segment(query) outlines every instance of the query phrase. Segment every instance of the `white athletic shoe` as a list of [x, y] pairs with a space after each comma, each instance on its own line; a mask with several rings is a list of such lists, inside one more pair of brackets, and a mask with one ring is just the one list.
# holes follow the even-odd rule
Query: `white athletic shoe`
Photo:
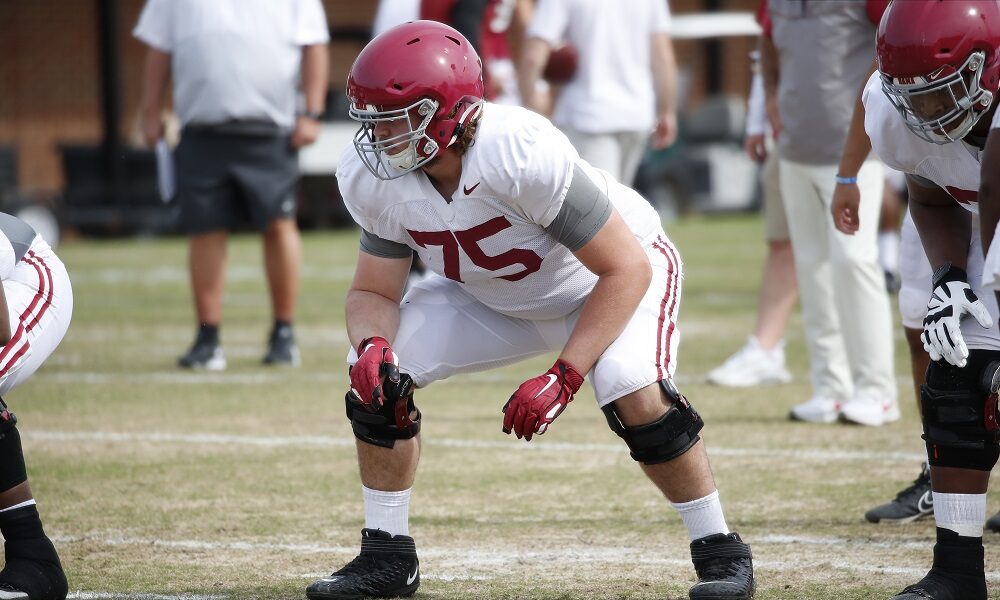
[[830, 398], [819, 396], [814, 396], [806, 402], [795, 406], [791, 410], [789, 418], [795, 420], [816, 423], [832, 423], [836, 421], [841, 410], [842, 403], [836, 400]]
[[848, 422], [869, 426], [879, 426], [901, 419], [897, 399], [887, 400], [876, 394], [864, 391], [859, 393], [842, 407], [840, 418]]
[[745, 344], [741, 349], [731, 356], [720, 366], [709, 372], [706, 377], [709, 383], [727, 387], [749, 387], [767, 384], [789, 383], [792, 378], [785, 366], [784, 343], [780, 343], [770, 351], [764, 350], [754, 336], [750, 336]]

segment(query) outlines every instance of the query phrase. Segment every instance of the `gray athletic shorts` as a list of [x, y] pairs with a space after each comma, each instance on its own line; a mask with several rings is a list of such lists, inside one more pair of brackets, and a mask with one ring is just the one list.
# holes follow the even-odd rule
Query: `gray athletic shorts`
[[230, 230], [247, 223], [263, 232], [274, 219], [295, 217], [295, 187], [299, 176], [297, 151], [290, 146], [288, 135], [276, 131], [272, 134], [231, 133], [205, 128], [184, 128], [180, 144], [174, 152], [177, 184], [177, 200], [180, 204], [179, 228], [183, 233], [195, 234], [221, 230]]

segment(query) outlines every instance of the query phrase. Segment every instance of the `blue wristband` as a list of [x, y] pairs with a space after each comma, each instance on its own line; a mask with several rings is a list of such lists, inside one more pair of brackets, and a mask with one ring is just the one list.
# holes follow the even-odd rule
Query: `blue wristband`
[[836, 175], [835, 180], [837, 184], [856, 184], [858, 180], [857, 176], [849, 177], [842, 176], [840, 175]]

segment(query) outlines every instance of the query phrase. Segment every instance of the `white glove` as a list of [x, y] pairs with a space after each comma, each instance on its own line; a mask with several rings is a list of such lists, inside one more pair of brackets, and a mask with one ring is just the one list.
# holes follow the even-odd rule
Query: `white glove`
[[961, 320], [967, 314], [971, 314], [982, 327], [988, 329], [993, 326], [993, 321], [986, 307], [976, 296], [967, 280], [965, 271], [946, 263], [934, 275], [934, 290], [928, 303], [927, 312], [923, 324], [924, 332], [920, 335], [923, 345], [933, 361], [943, 360], [960, 368], [966, 365], [969, 352], [961, 333]]

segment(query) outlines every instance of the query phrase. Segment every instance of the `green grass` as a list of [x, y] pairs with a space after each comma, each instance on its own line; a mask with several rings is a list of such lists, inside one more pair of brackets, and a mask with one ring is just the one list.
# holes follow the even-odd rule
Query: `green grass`
[[[74, 589], [89, 598], [151, 594], [230, 598], [302, 598], [305, 584], [354, 556], [363, 519], [352, 437], [342, 409], [346, 378], [343, 302], [357, 250], [353, 231], [307, 234], [297, 333], [303, 356], [302, 369], [273, 371], [259, 366], [270, 318], [257, 237], [237, 237], [231, 241], [222, 336], [231, 368], [221, 375], [180, 372], [173, 364], [194, 336], [183, 239], [75, 241], [58, 250], [73, 278], [76, 300], [73, 326], [60, 348], [35, 378], [6, 398], [19, 415], [32, 482], [48, 531], [56, 540]], [[729, 522], [754, 547], [761, 599], [868, 599], [889, 597], [929, 566], [934, 523], [873, 527], [860, 516], [916, 476], [922, 449], [902, 333], [896, 333], [896, 370], [901, 382], [903, 421], [879, 429], [795, 424], [785, 420], [789, 406], [808, 398], [807, 360], [799, 317], [790, 323], [787, 351], [796, 382], [773, 388], [726, 390], [701, 384], [702, 375], [739, 347], [752, 327], [764, 244], [759, 219], [743, 217], [683, 220], [667, 230], [684, 255], [686, 273], [678, 381], [708, 422], [705, 433]], [[499, 407], [519, 382], [548, 368], [549, 356], [487, 374], [455, 377], [418, 393], [424, 416], [424, 452], [411, 507], [411, 527], [421, 555], [423, 580], [418, 599], [680, 599], [692, 581], [686, 535], [678, 517], [643, 475], [605, 424], [588, 388], [545, 436], [527, 445], [501, 433]], [[987, 537], [987, 563], [1000, 565], [1000, 537]]]

